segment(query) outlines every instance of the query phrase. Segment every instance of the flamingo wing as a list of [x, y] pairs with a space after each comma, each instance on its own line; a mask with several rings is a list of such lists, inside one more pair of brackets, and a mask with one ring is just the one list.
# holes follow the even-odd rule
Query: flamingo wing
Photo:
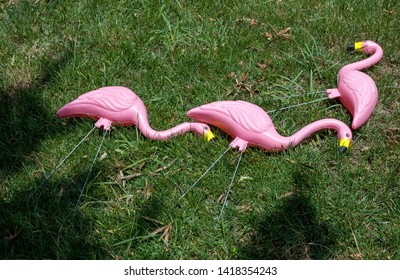
[[268, 115], [263, 109], [256, 105], [248, 102], [242, 101], [220, 101], [200, 106], [201, 111], [208, 111], [211, 113], [217, 112], [225, 116], [233, 121], [238, 125], [249, 131], [257, 133], [261, 133], [269, 130], [273, 125], [272, 121]]
[[377, 94], [376, 86], [374, 82], [369, 76], [364, 73], [357, 71], [349, 71], [342, 79], [347, 88], [353, 93], [356, 100], [356, 112], [360, 112], [370, 105], [371, 101], [374, 100], [374, 95], [378, 95]]
[[125, 111], [133, 106], [138, 100], [138, 96], [128, 88], [116, 86], [110, 87], [105, 87], [94, 90], [84, 94], [80, 96], [75, 100], [67, 105], [83, 105], [99, 107], [108, 111], [117, 112]]

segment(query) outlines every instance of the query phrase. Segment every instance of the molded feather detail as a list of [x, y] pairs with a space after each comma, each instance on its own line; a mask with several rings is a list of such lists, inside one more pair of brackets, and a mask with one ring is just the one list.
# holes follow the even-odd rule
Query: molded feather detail
[[[76, 100], [70, 103], [72, 106], [74, 103], [81, 104], [85, 104], [94, 106], [98, 106], [109, 111], [118, 112], [126, 110], [132, 107], [138, 101], [138, 96], [130, 90], [126, 88], [122, 87], [106, 87], [91, 91], [82, 95]], [[114, 97], [118, 97], [117, 99]]]
[[251, 103], [246, 102], [242, 101], [222, 101], [208, 104], [200, 106], [200, 110], [209, 111], [212, 113], [217, 112], [225, 115], [230, 118], [236, 123], [246, 129], [253, 132], [257, 133], [261, 133], [269, 130], [273, 125], [272, 121], [266, 112], [258, 106]]
[[350, 89], [356, 99], [356, 113], [363, 111], [365, 107], [367, 107], [373, 99], [374, 95], [373, 94], [377, 95], [376, 87], [374, 81], [367, 75], [362, 72], [356, 71], [350, 71], [343, 75], [342, 80], [346, 87]]

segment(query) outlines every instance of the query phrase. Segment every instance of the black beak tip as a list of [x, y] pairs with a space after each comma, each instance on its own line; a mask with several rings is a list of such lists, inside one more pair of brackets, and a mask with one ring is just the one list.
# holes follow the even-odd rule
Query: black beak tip
[[344, 154], [347, 150], [347, 147], [345, 146], [340, 146], [339, 148], [339, 152], [340, 154]]
[[215, 138], [213, 138], [210, 140], [211, 144], [213, 144], [214, 146], [215, 142]]
[[347, 50], [350, 51], [355, 51], [355, 47], [354, 44], [351, 44], [347, 46]]

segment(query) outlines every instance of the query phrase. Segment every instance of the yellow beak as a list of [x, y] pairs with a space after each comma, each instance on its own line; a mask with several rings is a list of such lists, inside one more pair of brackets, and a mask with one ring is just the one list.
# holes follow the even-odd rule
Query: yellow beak
[[210, 141], [214, 138], [215, 138], [214, 134], [210, 131], [212, 130], [206, 130], [204, 134], [204, 138], [209, 142]]
[[338, 150], [342, 153], [346, 151], [350, 145], [350, 140], [348, 138], [344, 138], [340, 140], [339, 145], [340, 150]]
[[347, 49], [350, 51], [362, 51], [362, 42], [360, 41], [361, 42], [357, 42], [353, 44], [349, 45]]

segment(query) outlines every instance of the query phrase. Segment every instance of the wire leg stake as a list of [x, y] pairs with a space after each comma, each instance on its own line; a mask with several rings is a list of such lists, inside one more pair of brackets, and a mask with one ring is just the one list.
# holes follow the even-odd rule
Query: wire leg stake
[[47, 175], [46, 175], [44, 179], [38, 187], [33, 191], [31, 195], [34, 195], [39, 188], [53, 175], [56, 170], [62, 166], [62, 165], [72, 154], [86, 139], [93, 131], [96, 127], [94, 126], [80, 141], [67, 155], [66, 157], [62, 159], [52, 171]]
[[88, 174], [84, 183], [82, 187], [81, 192], [78, 199], [77, 204], [78, 205], [79, 205], [80, 201], [86, 186], [88, 182], [88, 180], [92, 172], [93, 168], [94, 165], [98, 157], [102, 146], [106, 135], [107, 134], [107, 130], [105, 130], [103, 134], [103, 135], [102, 139], [95, 156], [94, 158]]
[[266, 113], [271, 113], [280, 111], [301, 106], [313, 103], [318, 102], [329, 99], [329, 97], [324, 97], [322, 98], [321, 98], [314, 100], [302, 103], [296, 104], [281, 108], [273, 110], [266, 111], [268, 112]]
[[233, 184], [233, 182], [235, 178], [240, 164], [243, 153], [244, 152], [241, 152], [233, 175], [229, 186], [227, 192], [226, 192], [224, 200], [219, 217], [218, 219], [220, 220], [222, 216], [224, 209], [225, 208], [227, 204], [227, 200], [229, 195], [231, 191], [231, 188]]
[[93, 131], [96, 127], [93, 127], [83, 138], [68, 154], [65, 158], [61, 160], [57, 166], [46, 176], [44, 180], [46, 180], [63, 164], [76, 149], [80, 146]]
[[198, 183], [214, 166], [231, 148], [230, 145], [214, 162], [197, 180], [191, 185], [188, 189], [179, 199], [180, 200]]

